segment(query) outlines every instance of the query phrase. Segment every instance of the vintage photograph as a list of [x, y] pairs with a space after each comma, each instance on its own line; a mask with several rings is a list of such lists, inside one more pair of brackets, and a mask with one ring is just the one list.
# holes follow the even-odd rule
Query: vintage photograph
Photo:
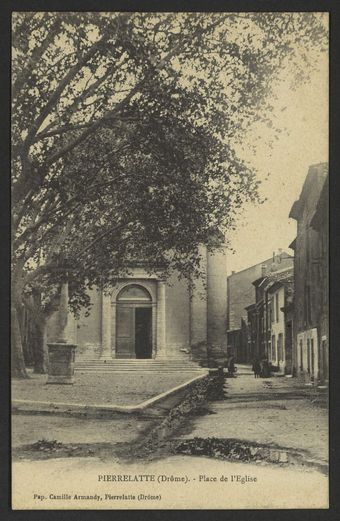
[[12, 12], [11, 179], [11, 382], [12, 506], [13, 510], [273, 509], [328, 509], [329, 266], [328, 167], [329, 15], [325, 12], [32, 12]]

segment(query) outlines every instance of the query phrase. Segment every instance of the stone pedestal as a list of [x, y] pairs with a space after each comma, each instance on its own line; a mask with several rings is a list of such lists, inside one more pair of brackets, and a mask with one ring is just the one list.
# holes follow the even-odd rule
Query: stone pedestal
[[59, 342], [59, 343], [48, 343], [49, 361], [49, 369], [47, 383], [50, 384], [74, 384], [74, 374], [75, 354], [76, 344], [63, 343]]

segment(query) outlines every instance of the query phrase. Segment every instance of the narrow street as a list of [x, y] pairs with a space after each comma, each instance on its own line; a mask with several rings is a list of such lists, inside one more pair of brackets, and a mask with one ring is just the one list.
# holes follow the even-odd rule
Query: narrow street
[[[206, 415], [192, 417], [182, 428], [180, 434], [176, 439], [184, 441], [209, 438], [235, 440], [280, 448], [301, 453], [302, 459], [311, 464], [315, 463], [326, 469], [328, 458], [328, 424], [327, 399], [325, 395], [293, 378], [281, 377], [274, 377], [266, 379], [259, 378], [255, 379], [249, 367], [245, 366], [239, 366], [236, 378], [227, 378], [224, 385], [225, 399], [211, 403]], [[286, 462], [290, 459], [282, 455], [279, 462]]]

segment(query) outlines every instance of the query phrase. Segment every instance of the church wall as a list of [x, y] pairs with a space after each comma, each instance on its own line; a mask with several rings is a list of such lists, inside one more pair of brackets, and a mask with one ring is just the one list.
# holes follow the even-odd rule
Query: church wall
[[[122, 280], [113, 288], [111, 297], [103, 297], [100, 292], [95, 289], [90, 292], [92, 306], [87, 317], [83, 311], [79, 319], [75, 320], [70, 313], [68, 338], [70, 342], [77, 344], [77, 357], [91, 359], [106, 356], [115, 356], [116, 340], [116, 300], [118, 292], [127, 284], [140, 284], [148, 290], [152, 299], [152, 345], [157, 357], [182, 357], [186, 359], [187, 355], [183, 350], [188, 349], [192, 346], [197, 349], [207, 343], [218, 348], [224, 346], [226, 338], [226, 277], [225, 254], [217, 252], [212, 255], [207, 252], [206, 248], [202, 246], [203, 270], [202, 279], [198, 280], [190, 289], [186, 279], [180, 279], [177, 274], [173, 274], [169, 280], [164, 283], [156, 274], [151, 276], [145, 273], [140, 269], [136, 269], [130, 278]], [[56, 321], [53, 316], [49, 323], [48, 332], [49, 341], [55, 341]]]
[[167, 353], [172, 354], [176, 353], [180, 354], [179, 349], [182, 348], [188, 348], [190, 341], [190, 319], [189, 315], [190, 311], [190, 306], [189, 293], [187, 283], [185, 280], [179, 280], [176, 274], [173, 274], [166, 286], [166, 339]]
[[202, 277], [193, 281], [190, 306], [191, 306], [190, 327], [190, 343], [193, 347], [201, 343], [206, 343], [207, 339], [207, 287], [206, 283], [207, 271], [207, 250], [205, 246], [201, 246], [200, 253], [202, 258], [201, 263], [201, 267]]
[[208, 299], [207, 335], [208, 339], [208, 343], [219, 348], [226, 347], [227, 339], [226, 331], [227, 311], [227, 291], [226, 268], [226, 251], [215, 251], [213, 254], [208, 251], [207, 260], [207, 277]]

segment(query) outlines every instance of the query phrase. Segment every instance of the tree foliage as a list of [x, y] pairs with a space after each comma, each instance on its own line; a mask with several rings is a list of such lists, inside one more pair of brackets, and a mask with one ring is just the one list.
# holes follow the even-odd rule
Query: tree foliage
[[[294, 64], [296, 82], [306, 78], [309, 48], [326, 48], [327, 35], [320, 16], [308, 13], [70, 13], [16, 13], [13, 18], [12, 200], [13, 204], [13, 294], [17, 302], [37, 288], [53, 296], [61, 275], [55, 268], [59, 254], [67, 255], [71, 265], [71, 303], [75, 311], [86, 303], [86, 287], [90, 285], [109, 285], [137, 259], [142, 258], [165, 272], [175, 268], [185, 276], [199, 271], [199, 243], [211, 243], [217, 229], [224, 234], [234, 225], [235, 211], [247, 200], [258, 200], [256, 174], [237, 156], [236, 149], [250, 125], [259, 120], [269, 122], [271, 84], [286, 63]], [[47, 310], [53, 300], [48, 296], [45, 305]]]

